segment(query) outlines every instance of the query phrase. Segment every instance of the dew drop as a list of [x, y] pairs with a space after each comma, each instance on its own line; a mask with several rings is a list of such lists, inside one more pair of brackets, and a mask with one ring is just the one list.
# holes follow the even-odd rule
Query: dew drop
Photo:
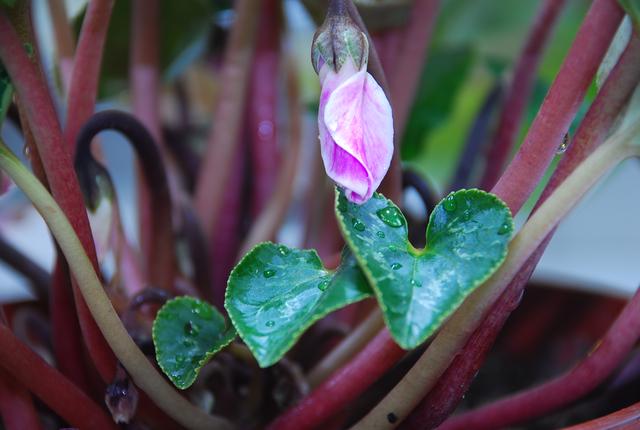
[[422, 287], [422, 283], [420, 281], [413, 279], [410, 281], [410, 285], [415, 288], [419, 288]]
[[282, 245], [278, 247], [278, 251], [281, 256], [286, 256], [290, 254], [290, 250], [285, 246]]
[[509, 223], [505, 222], [499, 227], [498, 232], [499, 235], [503, 235], [508, 233], [511, 229], [511, 227]]
[[395, 262], [397, 263], [392, 263], [391, 265], [391, 269], [394, 270], [398, 270], [403, 267], [402, 266], [402, 265], [403, 264]]
[[322, 291], [324, 291], [329, 287], [330, 281], [328, 280], [324, 280], [320, 282], [317, 287]]
[[376, 213], [380, 220], [381, 220], [386, 224], [390, 226], [395, 228], [400, 227], [404, 225], [404, 220], [402, 215], [398, 208], [394, 206], [388, 206], [384, 208], [377, 211]]
[[563, 138], [562, 142], [558, 147], [556, 151], [556, 154], [563, 154], [567, 149], [569, 145], [569, 141], [570, 137], [569, 138], [569, 133], [566, 133]]
[[353, 218], [352, 220], [352, 224], [354, 229], [361, 232], [365, 230], [365, 224], [356, 218]]
[[205, 304], [197, 304], [192, 310], [194, 314], [195, 314], [203, 319], [207, 320], [211, 320], [213, 317], [213, 311], [210, 307]]
[[340, 198], [338, 205], [338, 208], [340, 212], [346, 212], [348, 208], [346, 200], [344, 198]]
[[272, 269], [268, 269], [263, 272], [263, 276], [266, 278], [270, 278], [274, 276], [276, 273], [276, 271]]
[[446, 212], [452, 212], [456, 210], [457, 208], [457, 204], [455, 200], [455, 196], [454, 195], [450, 195], [444, 199], [443, 206]]
[[385, 233], [382, 231], [378, 231], [376, 234], [377, 237], [383, 239], [385, 238]]
[[196, 336], [200, 333], [200, 328], [197, 324], [192, 321], [188, 321], [184, 326], [184, 333], [189, 336]]
[[270, 328], [275, 326], [275, 321], [271, 320], [270, 320], [265, 323], [265, 324], [267, 327], [271, 327]]

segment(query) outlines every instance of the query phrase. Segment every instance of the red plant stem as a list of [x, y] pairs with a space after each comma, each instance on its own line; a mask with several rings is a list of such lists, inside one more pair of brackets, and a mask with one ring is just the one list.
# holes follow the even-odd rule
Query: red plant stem
[[236, 257], [240, 243], [243, 206], [243, 191], [245, 180], [246, 153], [243, 149], [244, 141], [232, 160], [233, 166], [228, 187], [225, 192], [225, 211], [221, 214], [215, 231], [209, 237], [210, 246], [211, 288], [212, 302], [219, 309], [224, 309], [224, 299], [227, 282], [230, 273], [237, 261]]
[[573, 426], [565, 428], [564, 430], [603, 430], [607, 429], [628, 430], [637, 429], [640, 425], [640, 402], [610, 414], [596, 419]]
[[400, 44], [401, 50], [394, 62], [390, 75], [390, 88], [392, 104], [394, 111], [394, 128], [400, 142], [418, 87], [432, 33], [434, 28], [441, 0], [416, 0], [412, 8], [409, 22], [403, 33], [403, 43]]
[[2, 423], [5, 430], [40, 430], [42, 427], [32, 401], [30, 394], [6, 372], [0, 369], [0, 415], [2, 418]]
[[[65, 145], [50, 95], [40, 75], [37, 65], [30, 61], [14, 29], [4, 13], [0, 13], [0, 57], [11, 78], [27, 118], [35, 140], [38, 146], [38, 150], [53, 195], [74, 228], [97, 273], [99, 273], [93, 240], [84, 204], [68, 150]], [[73, 287], [74, 295], [83, 334], [93, 361], [105, 380], [111, 380], [115, 371], [115, 357], [102, 336], [77, 288]]]
[[83, 363], [84, 351], [82, 347], [82, 334], [76, 315], [68, 310], [75, 308], [72, 290], [71, 279], [67, 263], [60, 252], [56, 252], [58, 256], [55, 263], [52, 280], [50, 306], [49, 310], [53, 329], [52, 336], [53, 350], [58, 369], [77, 386], [86, 392], [90, 392], [90, 387]]
[[470, 412], [454, 417], [446, 422], [441, 428], [446, 430], [463, 429], [490, 429], [511, 426], [523, 421], [550, 413], [579, 399], [593, 390], [607, 378], [630, 352], [640, 336], [640, 291], [639, 289], [616, 319], [595, 349], [573, 369], [537, 387], [523, 391], [515, 395], [497, 401]]
[[96, 404], [58, 371], [50, 366], [40, 357], [16, 338], [5, 325], [0, 324], [0, 366], [26, 388], [39, 398], [48, 406], [70, 424], [75, 427], [85, 429], [105, 429], [114, 430], [118, 428], [109, 416]]
[[[132, 41], [130, 67], [131, 96], [133, 104], [133, 113], [147, 128], [164, 154], [164, 148], [159, 115], [159, 92], [159, 10], [160, 6], [158, 0], [134, 0], [132, 4], [132, 22], [131, 33]], [[152, 259], [154, 242], [153, 238], [152, 221], [154, 214], [149, 187], [142, 178], [142, 174], [138, 165], [137, 195], [138, 199], [138, 224], [141, 255], [146, 259], [145, 267], [153, 267], [154, 263]]]
[[[525, 285], [543, 253], [552, 235], [550, 234], [523, 267], [519, 276], [512, 281], [490, 312], [488, 318], [476, 331], [431, 392], [421, 402], [407, 419], [402, 427], [408, 429], [434, 427], [444, 420], [453, 411], [481, 365], [485, 355], [511, 312], [517, 305], [517, 299], [522, 295]], [[637, 36], [633, 36], [580, 125], [572, 142], [545, 189], [536, 207], [540, 206], [574, 169], [603, 142], [619, 113], [625, 105], [632, 91], [640, 80], [640, 41]]]
[[256, 49], [250, 80], [251, 102], [248, 107], [248, 126], [250, 130], [252, 177], [252, 205], [251, 212], [254, 217], [260, 214], [271, 198], [276, 187], [278, 166], [281, 158], [279, 152], [277, 134], [277, 103], [278, 77], [280, 54], [280, 12], [281, 2], [273, 0], [265, 0], [263, 6], [263, 11], [259, 19]]
[[501, 197], [514, 213], [521, 207], [539, 182], [554, 156], [575, 115], [586, 92], [605, 54], [623, 16], [623, 12], [615, 0], [594, 0], [571, 48], [534, 121], [521, 147], [491, 192]]
[[224, 206], [225, 191], [228, 187], [235, 153], [237, 152], [238, 142], [241, 138], [242, 116], [245, 111], [247, 89], [254, 49], [257, 21], [262, 4], [262, 0], [238, 0], [236, 4], [236, 20], [230, 35], [223, 66], [220, 75], [221, 89], [215, 110], [213, 124], [208, 141], [205, 155], [200, 169], [195, 192], [195, 207], [205, 234], [209, 237], [213, 232]]
[[516, 65], [513, 76], [506, 95], [494, 140], [487, 154], [485, 171], [480, 182], [480, 188], [487, 190], [494, 186], [515, 143], [520, 129], [528, 101], [533, 90], [537, 70], [545, 47], [551, 35], [553, 28], [562, 9], [566, 2], [565, 0], [545, 0], [541, 5], [532, 27], [527, 38], [525, 45]]
[[104, 47], [110, 18], [114, 0], [91, 0], [88, 5], [80, 34], [74, 61], [73, 69], [69, 92], [66, 123], [64, 131], [64, 140], [70, 148], [74, 147], [78, 130], [94, 111]]
[[403, 356], [406, 352], [394, 343], [388, 331], [384, 328], [351, 362], [331, 375], [327, 380], [316, 389], [300, 403], [287, 411], [269, 425], [268, 430], [301, 430], [318, 428], [322, 424], [358, 397]]

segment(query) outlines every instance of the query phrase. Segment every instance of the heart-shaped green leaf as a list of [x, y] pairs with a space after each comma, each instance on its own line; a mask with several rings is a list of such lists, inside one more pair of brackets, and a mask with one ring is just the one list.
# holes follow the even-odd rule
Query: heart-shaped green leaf
[[153, 325], [153, 339], [155, 347], [157, 361], [161, 369], [178, 388], [185, 389], [192, 385], [202, 367], [209, 361], [212, 356], [230, 343], [237, 336], [234, 328], [226, 325], [225, 320], [221, 313], [209, 304], [196, 298], [183, 296], [170, 300], [159, 310]]
[[504, 260], [513, 228], [513, 221], [508, 207], [494, 195], [478, 190], [462, 190], [451, 194], [437, 205], [431, 214], [427, 231], [427, 247], [422, 250], [415, 249], [408, 241], [406, 220], [398, 208], [379, 193], [362, 205], [350, 203], [339, 190], [336, 197], [336, 212], [343, 235], [374, 290], [381, 306], [386, 324], [397, 343], [405, 349], [413, 348], [424, 342], [476, 287], [490, 276]]
[[325, 269], [315, 250], [301, 250], [271, 243], [261, 243], [247, 253], [234, 269], [229, 277], [225, 300], [225, 307], [240, 336], [252, 352], [261, 367], [266, 367], [275, 363], [287, 352], [306, 329], [328, 313], [372, 295], [370, 288], [351, 253], [347, 251], [343, 252], [341, 266], [335, 272]]

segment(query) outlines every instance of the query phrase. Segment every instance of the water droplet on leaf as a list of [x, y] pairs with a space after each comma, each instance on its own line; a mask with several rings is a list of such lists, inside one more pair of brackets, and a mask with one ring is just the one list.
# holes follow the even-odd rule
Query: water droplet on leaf
[[184, 324], [184, 333], [189, 336], [196, 336], [199, 334], [200, 328], [197, 324], [192, 321], [190, 321]]
[[325, 291], [328, 287], [330, 283], [330, 281], [328, 280], [322, 280], [318, 285], [318, 289], [322, 290], [320, 291]]
[[505, 222], [499, 227], [498, 232], [499, 235], [503, 235], [508, 233], [511, 229], [511, 228], [510, 224]]
[[386, 224], [390, 226], [395, 228], [400, 227], [404, 225], [404, 220], [402, 215], [398, 208], [394, 206], [388, 206], [384, 208], [377, 211], [376, 213], [380, 220], [381, 220]]
[[556, 151], [556, 154], [563, 154], [567, 149], [569, 145], [569, 141], [570, 137], [569, 138], [569, 133], [566, 133], [563, 138], [562, 142], [559, 146]]
[[402, 265], [403, 264], [395, 262], [397, 263], [392, 263], [391, 268], [393, 270], [398, 270], [403, 267], [402, 266]]
[[422, 287], [422, 283], [420, 281], [413, 279], [410, 282], [411, 286], [415, 288], [418, 288]]
[[376, 233], [377, 237], [382, 239], [385, 238], [385, 233], [383, 231], [379, 231]]
[[290, 254], [290, 250], [285, 246], [282, 245], [278, 247], [278, 251], [281, 256], [286, 256]]
[[469, 210], [464, 210], [462, 217], [463, 221], [469, 221], [471, 218], [471, 211]]
[[271, 320], [270, 320], [265, 323], [265, 325], [268, 327], [274, 327], [275, 325], [275, 321]]
[[193, 313], [206, 320], [209, 320], [213, 318], [213, 311], [209, 306], [205, 304], [199, 303], [192, 309]]
[[451, 195], [450, 195], [444, 199], [443, 206], [446, 212], [454, 212], [457, 208], [457, 204], [455, 200], [455, 196]]
[[365, 224], [356, 218], [353, 218], [352, 223], [354, 229], [361, 232], [365, 230]]
[[270, 278], [274, 276], [276, 273], [276, 271], [272, 269], [268, 269], [263, 272], [263, 276], [266, 278]]
[[346, 212], [348, 208], [347, 203], [345, 199], [341, 197], [338, 204], [338, 208], [340, 212]]

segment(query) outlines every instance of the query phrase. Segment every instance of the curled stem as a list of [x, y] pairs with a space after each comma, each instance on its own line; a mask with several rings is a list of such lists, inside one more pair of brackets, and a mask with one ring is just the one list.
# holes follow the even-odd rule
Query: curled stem
[[93, 157], [90, 147], [93, 138], [99, 133], [105, 130], [116, 130], [126, 136], [136, 152], [144, 173], [148, 188], [153, 193], [151, 201], [154, 217], [150, 219], [153, 243], [149, 250], [146, 272], [151, 283], [167, 290], [172, 290], [175, 271], [174, 240], [172, 217], [172, 205], [167, 178], [162, 158], [153, 137], [141, 123], [129, 114], [112, 109], [94, 114], [84, 125], [79, 132], [76, 147], [75, 167], [84, 192], [90, 204], [94, 204], [100, 198], [95, 183], [95, 174], [108, 174], [105, 168]]
[[37, 416], [30, 393], [10, 375], [4, 371], [0, 369], [0, 416], [5, 429], [8, 430], [20, 430], [25, 429], [34, 430], [38, 430], [42, 428]]
[[46, 190], [28, 171], [3, 143], [0, 147], [0, 166], [24, 192], [44, 218], [67, 260], [72, 273], [91, 313], [112, 350], [138, 386], [168, 415], [184, 426], [190, 429], [231, 429], [230, 424], [224, 419], [209, 415], [189, 402], [175, 391], [143, 354], [128, 334], [105, 292], [102, 285], [73, 228], [56, 202]]
[[[629, 146], [628, 142], [640, 131], [640, 123], [614, 135], [579, 166], [556, 190], [524, 226], [511, 242], [506, 260], [493, 276], [476, 290], [455, 312], [414, 366], [393, 390], [366, 416], [355, 425], [352, 429], [391, 429], [404, 420], [417, 404], [433, 387], [439, 378], [449, 365], [456, 352], [464, 345], [493, 304], [520, 271], [526, 262], [557, 224], [590, 188], [600, 178], [623, 159], [636, 155], [640, 152], [640, 146]], [[394, 423], [390, 423], [386, 418], [392, 412], [397, 419]]]

